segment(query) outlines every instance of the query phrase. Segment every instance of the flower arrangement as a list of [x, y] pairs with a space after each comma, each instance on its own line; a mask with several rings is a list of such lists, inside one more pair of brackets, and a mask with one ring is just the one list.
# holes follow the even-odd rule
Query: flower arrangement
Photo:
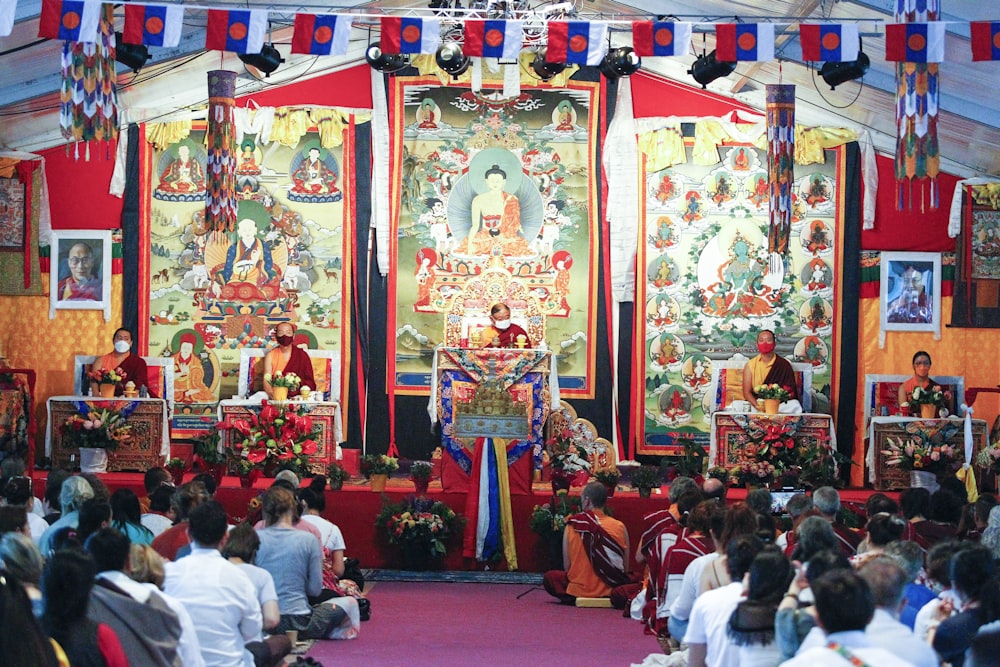
[[886, 458], [886, 465], [910, 471], [943, 472], [956, 470], [960, 461], [954, 448], [942, 441], [938, 442], [931, 438], [914, 437], [910, 439], [886, 437], [887, 449], [881, 451]]
[[588, 452], [574, 441], [572, 430], [568, 427], [563, 429], [547, 441], [547, 445], [550, 451], [550, 465], [553, 471], [557, 471], [566, 476], [573, 477], [585, 472], [588, 478], [591, 467]]
[[350, 472], [342, 465], [334, 460], [327, 468], [327, 476], [331, 486], [335, 484], [339, 484], [341, 485], [351, 477]]
[[741, 484], [769, 484], [774, 481], [777, 470], [777, 468], [768, 461], [758, 460], [750, 460], [737, 465], [729, 469], [729, 477], [730, 483]]
[[265, 382], [269, 384], [273, 387], [286, 387], [291, 390], [297, 388], [301, 383], [301, 379], [295, 373], [288, 373], [284, 374], [279, 371], [272, 374], [265, 374], [264, 378]]
[[206, 435], [196, 440], [193, 447], [195, 460], [200, 464], [198, 465], [205, 468], [226, 463], [227, 459], [227, 454], [221, 443], [221, 431], [217, 423]]
[[725, 467], [719, 466], [711, 466], [707, 472], [707, 477], [717, 479], [725, 483], [729, 483], [729, 472]]
[[218, 428], [231, 431], [229, 452], [229, 459], [239, 462], [241, 458], [261, 469], [276, 468], [280, 465], [300, 471], [308, 469], [308, 457], [317, 452], [318, 446], [313, 438], [316, 434], [311, 418], [303, 410], [288, 406], [280, 409], [273, 404], [265, 401], [259, 414], [252, 414], [248, 419], [238, 419], [220, 423]]
[[943, 389], [940, 385], [932, 385], [930, 389], [926, 389], [918, 386], [913, 390], [910, 401], [900, 406], [904, 410], [913, 405], [919, 406], [926, 405], [931, 405], [936, 408], [936, 412], [947, 407], [945, 403], [951, 401], [951, 392]]
[[360, 467], [361, 473], [367, 477], [379, 474], [390, 475], [399, 468], [398, 459], [384, 454], [378, 455], [371, 454], [361, 457]]
[[117, 449], [119, 445], [130, 437], [131, 427], [122, 411], [117, 411], [110, 408], [92, 409], [84, 403], [84, 409], [68, 418], [62, 425], [64, 441], [74, 447], [81, 448], [99, 448], [113, 451]]
[[605, 468], [595, 471], [594, 475], [595, 481], [610, 487], [617, 485], [621, 477], [620, 472], [614, 468]]
[[117, 384], [123, 381], [128, 376], [120, 367], [113, 369], [95, 369], [87, 372], [87, 376], [90, 380], [99, 384]]
[[990, 470], [995, 474], [1000, 474], [1000, 442], [990, 446], [979, 452], [976, 458], [976, 465], [981, 468]]
[[566, 517], [581, 512], [581, 500], [579, 496], [572, 496], [565, 494], [559, 494], [552, 497], [549, 503], [542, 505], [534, 505], [530, 519], [530, 528], [537, 534], [544, 538], [559, 538], [561, 545], [561, 538], [566, 525]]
[[445, 503], [424, 498], [413, 497], [402, 503], [393, 503], [383, 500], [382, 508], [376, 518], [375, 526], [388, 540], [390, 544], [400, 545], [405, 552], [416, 552], [416, 555], [437, 559], [443, 557], [447, 553], [446, 541], [456, 528], [460, 520], [454, 511]]
[[780, 385], [776, 383], [766, 384], [758, 385], [753, 388], [754, 395], [761, 399], [776, 399], [782, 402], [789, 400], [791, 396], [790, 392]]
[[414, 481], [429, 481], [431, 478], [433, 470], [433, 465], [427, 461], [414, 461], [411, 465], [409, 473], [410, 479]]
[[178, 457], [173, 457], [166, 462], [165, 467], [172, 472], [178, 470], [184, 470], [188, 467], [184, 458]]
[[647, 494], [654, 488], [658, 488], [662, 482], [662, 476], [660, 468], [653, 466], [646, 466], [644, 465], [633, 471], [631, 478], [631, 485], [635, 489], [642, 495]]

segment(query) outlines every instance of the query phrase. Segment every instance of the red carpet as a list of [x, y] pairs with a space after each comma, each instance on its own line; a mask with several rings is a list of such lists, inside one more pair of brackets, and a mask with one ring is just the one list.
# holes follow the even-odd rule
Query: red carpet
[[650, 653], [659, 652], [660, 648], [654, 637], [643, 635], [640, 623], [623, 618], [618, 610], [568, 607], [559, 604], [540, 588], [525, 585], [391, 582], [378, 582], [367, 595], [372, 600], [372, 619], [362, 624], [361, 635], [354, 641], [317, 641], [307, 654], [328, 667], [343, 664], [376, 665], [513, 665], [533, 667], [575, 665], [625, 665], [641, 662]]

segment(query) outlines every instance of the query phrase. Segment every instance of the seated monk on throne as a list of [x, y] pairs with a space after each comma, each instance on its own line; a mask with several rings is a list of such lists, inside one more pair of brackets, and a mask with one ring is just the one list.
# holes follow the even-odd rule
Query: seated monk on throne
[[755, 406], [758, 399], [752, 388], [765, 384], [778, 384], [790, 393], [790, 400], [798, 400], [798, 393], [794, 369], [788, 361], [775, 353], [775, 332], [764, 329], [758, 334], [757, 343], [759, 354], [751, 359], [744, 368], [743, 377], [743, 394], [745, 399]]
[[246, 218], [239, 221], [237, 229], [238, 239], [228, 247], [225, 263], [215, 276], [216, 280], [220, 284], [216, 286], [217, 293], [221, 293], [222, 285], [233, 283], [246, 283], [259, 288], [275, 280], [278, 272], [275, 267], [270, 248], [257, 235], [257, 226], [253, 219]]
[[[278, 371], [284, 374], [292, 373], [298, 376], [302, 382], [299, 387], [289, 390], [289, 396], [298, 395], [302, 387], [316, 388], [312, 365], [309, 355], [301, 348], [293, 345], [294, 340], [295, 326], [288, 322], [281, 322], [275, 329], [275, 338], [278, 343], [278, 347], [273, 349], [265, 356], [264, 363], [265, 378], [271, 376]], [[273, 399], [273, 387], [265, 379], [264, 388], [269, 398]]]
[[[115, 396], [123, 396], [126, 383], [132, 382], [136, 391], [148, 384], [148, 371], [146, 362], [139, 356], [130, 352], [132, 345], [132, 337], [130, 331], [124, 328], [118, 328], [114, 334], [113, 339], [114, 351], [97, 358], [90, 368], [94, 371], [106, 370], [113, 371], [119, 368], [124, 374], [124, 379], [115, 386]], [[147, 386], [147, 390], [150, 397], [157, 397], [154, 387]], [[96, 383], [92, 382], [92, 391], [95, 396], [98, 392]]]
[[505, 348], [513, 348], [517, 347], [532, 348], [532, 342], [526, 331], [518, 325], [511, 322], [511, 314], [509, 308], [504, 303], [498, 303], [491, 308], [490, 315], [492, 325], [484, 330], [482, 337], [484, 347]]

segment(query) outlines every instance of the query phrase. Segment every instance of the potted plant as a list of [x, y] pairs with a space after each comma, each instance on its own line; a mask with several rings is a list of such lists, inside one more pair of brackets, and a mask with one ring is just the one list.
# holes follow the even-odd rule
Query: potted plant
[[217, 487], [221, 485], [227, 467], [228, 459], [227, 453], [222, 444], [222, 436], [220, 428], [217, 423], [209, 433], [195, 441], [194, 448], [194, 459], [202, 470], [211, 474], [216, 481]]
[[302, 407], [297, 407], [293, 404], [283, 404], [279, 406], [266, 400], [262, 405], [260, 412], [249, 417], [220, 423], [217, 428], [230, 431], [228, 455], [234, 460], [243, 458], [264, 470], [265, 476], [273, 476], [281, 465], [300, 472], [308, 468], [308, 457], [318, 452], [318, 445], [313, 438], [316, 434], [312, 420]]
[[655, 466], [648, 466], [642, 465], [632, 473], [631, 482], [632, 486], [639, 494], [640, 498], [649, 498], [653, 488], [658, 488], [662, 482], [661, 472], [659, 468]]
[[546, 443], [549, 449], [550, 457], [549, 462], [553, 494], [568, 490], [572, 485], [581, 486], [587, 483], [589, 479], [591, 466], [588, 453], [585, 448], [574, 441], [572, 429], [566, 427], [556, 434]]
[[272, 387], [273, 396], [275, 401], [283, 401], [287, 400], [289, 391], [296, 389], [301, 384], [301, 380], [295, 373], [282, 373], [279, 371], [272, 374], [265, 374], [264, 381]]
[[426, 570], [433, 562], [442, 559], [447, 553], [447, 541], [449, 537], [459, 525], [460, 520], [454, 511], [443, 502], [420, 497], [412, 497], [403, 503], [391, 503], [384, 499], [382, 508], [376, 518], [375, 527], [389, 543], [400, 546], [404, 569], [415, 570]]
[[188, 468], [187, 463], [182, 457], [173, 457], [167, 461], [166, 466], [165, 466], [171, 475], [175, 486], [180, 486], [183, 482], [183, 477]]
[[780, 385], [775, 383], [758, 385], [754, 387], [753, 391], [756, 396], [764, 401], [764, 412], [767, 414], [778, 414], [780, 403], [787, 401], [791, 396], [790, 392]]
[[414, 461], [411, 465], [409, 474], [411, 480], [415, 483], [416, 493], [421, 494], [426, 494], [429, 486], [433, 471], [433, 465], [427, 461]]
[[529, 523], [530, 529], [540, 536], [547, 549], [551, 568], [556, 569], [562, 569], [563, 565], [562, 554], [563, 535], [567, 517], [581, 511], [581, 500], [579, 496], [564, 494], [553, 495], [547, 504], [534, 506]]
[[621, 476], [618, 470], [614, 468], [605, 468], [597, 470], [594, 474], [595, 481], [602, 484], [606, 487], [608, 497], [612, 497], [614, 494]]
[[398, 469], [398, 459], [384, 454], [370, 454], [362, 457], [360, 465], [361, 471], [370, 481], [372, 491], [377, 492], [383, 492], [389, 476]]
[[339, 463], [335, 461], [330, 463], [327, 469], [327, 475], [329, 482], [330, 490], [338, 490], [342, 489], [344, 482], [350, 478], [350, 473]]
[[233, 461], [234, 471], [240, 479], [241, 488], [252, 488], [256, 481], [262, 476], [263, 472], [254, 464], [244, 458], [238, 458]]
[[70, 416], [62, 425], [63, 441], [80, 449], [81, 472], [107, 472], [107, 452], [116, 450], [120, 444], [130, 437], [131, 425], [126, 422], [122, 411], [107, 408], [95, 409], [84, 403], [81, 411]]
[[919, 406], [920, 417], [924, 419], [932, 419], [941, 415], [943, 410], [945, 415], [947, 414], [946, 401], [950, 400], [951, 394], [938, 385], [933, 385], [928, 390], [918, 386], [914, 389], [911, 395], [911, 401], [903, 405], [904, 410], [912, 406]]

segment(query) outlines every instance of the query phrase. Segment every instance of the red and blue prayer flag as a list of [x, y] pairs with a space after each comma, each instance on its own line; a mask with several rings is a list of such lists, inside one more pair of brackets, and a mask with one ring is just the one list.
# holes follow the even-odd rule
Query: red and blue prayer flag
[[380, 47], [383, 53], [391, 55], [400, 54], [427, 54], [434, 53], [440, 44], [441, 40], [439, 19], [432, 18], [399, 17], [382, 17], [381, 25]]
[[857, 24], [850, 23], [846, 24], [816, 24], [802, 23], [799, 28], [802, 53], [803, 60], [811, 62], [852, 62], [857, 60], [860, 49], [859, 32]]
[[121, 38], [124, 43], [163, 47], [176, 47], [179, 43], [182, 29], [183, 15], [183, 5], [134, 5], [130, 4], [125, 6], [125, 20]]
[[93, 43], [98, 40], [102, 2], [93, 0], [43, 0], [39, 22], [38, 37], [78, 42]]
[[319, 55], [342, 55], [347, 53], [352, 22], [351, 16], [296, 14], [292, 43], [292, 53]]
[[945, 23], [935, 21], [933, 22], [918, 22], [886, 24], [885, 44], [886, 52], [886, 60], [897, 62], [928, 63], [938, 63], [944, 61]]
[[268, 14], [267, 10], [208, 10], [208, 17], [206, 33], [206, 49], [232, 52], [244, 54], [248, 53], [255, 54], [262, 51], [266, 34]]
[[519, 21], [493, 20], [482, 20], [470, 19], [465, 22], [463, 50], [464, 55], [469, 56], [514, 59], [518, 57], [523, 44], [523, 23]]
[[770, 23], [755, 24], [751, 23], [722, 23], [716, 25], [716, 59], [721, 62], [762, 61], [768, 61], [774, 59], [774, 25]]
[[683, 22], [638, 21], [632, 23], [633, 41], [633, 47], [636, 54], [642, 57], [664, 57], [685, 55], [689, 52], [692, 32], [692, 24]]
[[1000, 21], [977, 21], [970, 23], [970, 31], [972, 55], [973, 61], [987, 61], [1000, 60]]
[[607, 38], [608, 24], [604, 22], [570, 21], [551, 21], [548, 25], [548, 41], [546, 51], [546, 61], [582, 65], [599, 65], [607, 51]]

